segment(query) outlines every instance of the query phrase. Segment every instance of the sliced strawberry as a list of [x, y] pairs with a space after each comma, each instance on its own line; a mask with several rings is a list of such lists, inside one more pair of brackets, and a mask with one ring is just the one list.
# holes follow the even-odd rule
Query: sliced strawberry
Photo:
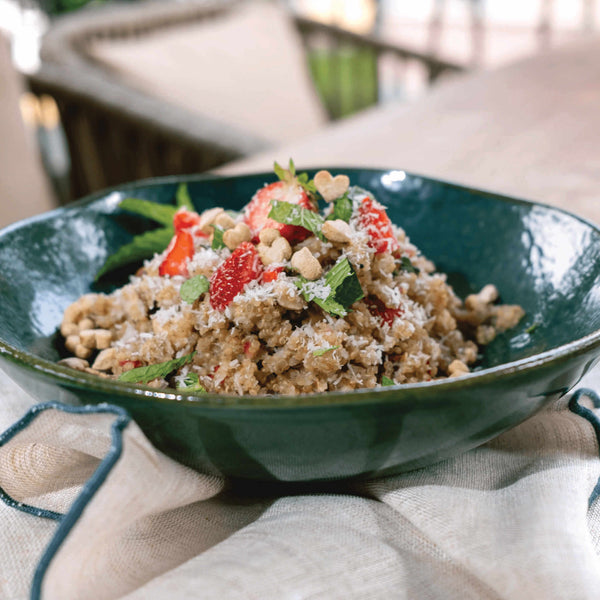
[[368, 296], [365, 300], [370, 313], [374, 316], [380, 317], [383, 322], [391, 326], [395, 318], [401, 316], [403, 312], [401, 308], [395, 309], [386, 307], [384, 303], [376, 296]]
[[180, 208], [175, 214], [173, 218], [173, 225], [176, 233], [187, 229], [191, 229], [195, 227], [194, 234], [198, 237], [209, 237], [209, 235], [201, 231], [198, 227], [200, 224], [201, 217], [198, 213], [190, 211], [184, 208]]
[[358, 209], [358, 218], [359, 226], [369, 234], [369, 245], [374, 249], [377, 254], [387, 252], [393, 253], [399, 250], [399, 243], [394, 234], [391, 221], [388, 216], [384, 207], [378, 202], [366, 196], [362, 201]]
[[258, 190], [250, 202], [245, 208], [243, 220], [250, 228], [253, 234], [253, 241], [258, 242], [258, 234], [265, 227], [277, 229], [292, 245], [309, 237], [312, 233], [301, 226], [282, 224], [267, 217], [271, 209], [271, 201], [275, 200], [288, 202], [316, 212], [318, 209], [313, 200], [294, 177], [289, 180], [272, 183]]
[[279, 274], [284, 271], [284, 266], [271, 266], [264, 271], [262, 275], [262, 283], [266, 283], [274, 281], [278, 278]]
[[262, 272], [262, 264], [255, 246], [249, 242], [242, 242], [233, 252], [214, 272], [210, 280], [210, 304], [215, 310], [223, 311], [230, 303], [244, 288], [250, 282], [259, 278]]
[[192, 258], [194, 254], [194, 243], [192, 234], [187, 230], [182, 230], [177, 233], [170, 243], [165, 257], [159, 268], [159, 276], [167, 276], [165, 275], [173, 276], [180, 275], [186, 277], [189, 275], [187, 267], [188, 260]]

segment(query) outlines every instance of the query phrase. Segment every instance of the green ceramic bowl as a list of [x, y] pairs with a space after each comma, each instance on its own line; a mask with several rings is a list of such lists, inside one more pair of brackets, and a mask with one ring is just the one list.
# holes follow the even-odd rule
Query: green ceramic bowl
[[[474, 190], [397, 171], [361, 169], [329, 169], [349, 174], [352, 183], [371, 189], [416, 244], [448, 277], [460, 296], [495, 282], [504, 302], [521, 304], [527, 315], [516, 328], [499, 337], [488, 347], [478, 371], [458, 379], [358, 391], [300, 396], [242, 397], [169, 393], [103, 379], [56, 365], [61, 352], [57, 332], [64, 308], [83, 293], [100, 289], [92, 284], [96, 272], [110, 253], [152, 224], [117, 209], [118, 202], [128, 195], [170, 204], [178, 183], [187, 181], [198, 210], [215, 205], [238, 210], [272, 174], [220, 178], [190, 177], [143, 181], [101, 193], [73, 205], [11, 226], [0, 233], [0, 360], [2, 368], [24, 388], [39, 399], [88, 404], [106, 402], [124, 406], [160, 450], [197, 469], [247, 479], [296, 482], [388, 474], [427, 465], [479, 445], [530, 416], [544, 404], [565, 394], [598, 361], [600, 334], [600, 231], [594, 225], [554, 208]], [[123, 272], [111, 285], [124, 283]]]

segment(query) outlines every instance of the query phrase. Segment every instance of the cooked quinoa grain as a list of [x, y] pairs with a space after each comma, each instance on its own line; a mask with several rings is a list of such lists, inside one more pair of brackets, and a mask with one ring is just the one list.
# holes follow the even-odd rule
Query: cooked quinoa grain
[[[384, 209], [368, 192], [321, 173], [319, 183], [329, 201], [323, 215], [317, 212], [315, 188], [289, 170], [277, 182], [261, 188], [237, 218], [214, 207], [200, 214], [182, 208], [174, 215], [174, 239], [165, 251], [152, 257], [125, 286], [108, 295], [87, 293], [66, 309], [60, 329], [71, 357], [60, 362], [65, 365], [115, 379], [130, 371], [131, 380], [162, 388], [171, 387], [230, 394], [297, 394], [376, 387], [385, 376], [397, 384], [420, 382], [468, 373], [483, 345], [493, 340], [497, 332], [513, 327], [525, 314], [518, 305], [496, 305], [498, 290], [491, 284], [462, 302], [430, 261], [423, 257], [401, 228], [391, 223]], [[225, 230], [223, 245], [214, 244], [215, 225]], [[145, 367], [167, 363], [159, 376]]]

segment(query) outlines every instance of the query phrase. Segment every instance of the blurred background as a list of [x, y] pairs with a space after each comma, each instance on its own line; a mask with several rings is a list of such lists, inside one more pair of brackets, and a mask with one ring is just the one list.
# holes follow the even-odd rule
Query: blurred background
[[600, 8], [594, 0], [210, 0], [166, 1], [0, 0], [0, 201], [2, 225], [117, 183], [156, 175], [201, 172], [318, 132], [341, 120], [392, 103], [416, 103], [442, 81], [473, 71], [494, 69], [531, 55], [593, 35], [600, 24]]

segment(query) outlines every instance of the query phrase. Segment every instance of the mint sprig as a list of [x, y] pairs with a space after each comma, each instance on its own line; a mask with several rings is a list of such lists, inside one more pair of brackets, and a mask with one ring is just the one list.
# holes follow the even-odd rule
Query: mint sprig
[[153, 220], [165, 226], [172, 226], [174, 213], [178, 210], [174, 206], [162, 204], [146, 200], [134, 198], [124, 198], [119, 204], [119, 208], [126, 211], [138, 214], [145, 217]]
[[[341, 317], [348, 315], [348, 308], [353, 304], [365, 296], [355, 271], [347, 258], [343, 256], [324, 277], [316, 281], [309, 281], [300, 276], [295, 282], [304, 298], [315, 303], [329, 313]], [[327, 296], [318, 295], [315, 290], [325, 291]]]
[[404, 256], [401, 257], [401, 262], [400, 267], [401, 269], [407, 272], [414, 273], [418, 275], [420, 273], [420, 269], [414, 266], [408, 257]]
[[282, 201], [273, 200], [271, 203], [272, 207], [268, 215], [268, 217], [280, 223], [284, 224], [300, 226], [308, 230], [324, 241], [325, 238], [321, 232], [321, 229], [324, 223], [324, 219], [317, 213], [309, 209], [304, 208], [298, 205]]
[[153, 220], [164, 226], [162, 227], [136, 236], [128, 243], [118, 249], [115, 253], [108, 257], [95, 276], [96, 282], [107, 273], [117, 268], [152, 257], [156, 253], [160, 253], [166, 248], [174, 235], [173, 218], [178, 209], [184, 207], [191, 211], [195, 211], [188, 191], [187, 184], [183, 183], [178, 186], [175, 196], [176, 206], [166, 205], [151, 201], [137, 198], [125, 198], [119, 204], [119, 208]]
[[146, 232], [134, 237], [131, 242], [122, 246], [113, 254], [108, 257], [103, 265], [96, 274], [95, 281], [97, 281], [107, 273], [117, 268], [152, 257], [156, 253], [160, 253], [167, 247], [173, 236], [173, 232], [172, 228], [161, 228]]
[[274, 171], [280, 181], [291, 182], [295, 176], [299, 185], [305, 189], [305, 191], [311, 194], [316, 194], [316, 188], [313, 180], [310, 180], [307, 173], [301, 173], [297, 175], [293, 160], [290, 157], [288, 169], [285, 169], [275, 161], [274, 164]]
[[340, 347], [338, 346], [340, 345], [335, 345], [335, 346], [324, 348], [317, 349], [312, 351], [312, 355], [316, 357], [319, 357]]
[[347, 194], [345, 194], [340, 198], [339, 198], [334, 201], [333, 210], [331, 214], [327, 218], [327, 220], [335, 220], [340, 219], [346, 222], [349, 222], [353, 214], [353, 204]]
[[189, 392], [194, 391], [201, 393], [207, 393], [207, 390], [200, 384], [198, 375], [195, 373], [188, 373], [183, 379], [182, 384], [178, 385], [177, 388], [178, 389], [184, 390]]
[[188, 189], [187, 183], [181, 183], [178, 187], [176, 191], [175, 198], [177, 207], [181, 208], [185, 208], [193, 212], [195, 211]]
[[174, 371], [180, 368], [192, 360], [196, 353], [195, 351], [178, 359], [173, 359], [165, 362], [132, 369], [121, 374], [118, 378], [119, 381], [144, 384], [158, 378], [166, 377]]
[[185, 281], [180, 288], [180, 295], [183, 300], [192, 305], [196, 299], [209, 290], [209, 280], [203, 275], [197, 275]]
[[212, 250], [217, 250], [225, 247], [225, 244], [223, 240], [224, 229], [216, 225], [212, 225], [213, 229], [213, 236], [211, 246]]

